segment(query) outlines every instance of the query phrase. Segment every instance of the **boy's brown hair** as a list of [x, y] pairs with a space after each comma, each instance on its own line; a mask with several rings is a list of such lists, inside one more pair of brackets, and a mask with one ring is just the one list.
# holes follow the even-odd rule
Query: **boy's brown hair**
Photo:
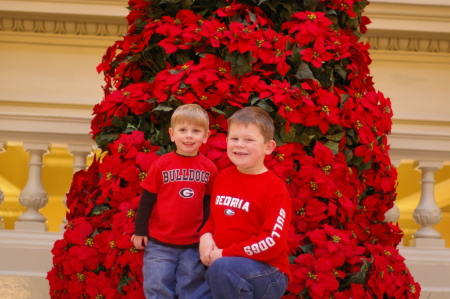
[[273, 139], [274, 133], [274, 125], [273, 120], [270, 116], [268, 112], [262, 108], [254, 106], [249, 106], [241, 109], [234, 113], [228, 120], [228, 130], [232, 124], [244, 124], [246, 125], [251, 124], [255, 124], [259, 129], [266, 143]]
[[200, 106], [196, 104], [187, 104], [180, 106], [176, 109], [171, 117], [171, 127], [174, 128], [178, 124], [183, 124], [185, 123], [193, 125], [199, 126], [205, 129], [206, 133], [209, 129], [209, 118], [207, 112]]

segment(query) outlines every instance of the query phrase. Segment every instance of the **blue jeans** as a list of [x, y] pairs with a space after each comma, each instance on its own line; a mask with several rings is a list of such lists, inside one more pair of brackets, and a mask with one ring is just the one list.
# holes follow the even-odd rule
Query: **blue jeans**
[[171, 299], [176, 298], [183, 299], [187, 299], [191, 298], [192, 294], [204, 281], [205, 267], [200, 261], [198, 248], [189, 248], [185, 249], [166, 247], [149, 241], [144, 253], [144, 265], [143, 269], [144, 283], [144, 292], [147, 299]]
[[231, 299], [251, 299], [255, 298], [266, 299], [277, 299], [283, 296], [288, 284], [288, 280], [287, 276], [276, 268], [268, 264], [247, 258], [239, 257], [223, 257], [214, 261], [208, 269], [206, 273], [206, 280], [196, 292], [192, 295], [191, 299]]

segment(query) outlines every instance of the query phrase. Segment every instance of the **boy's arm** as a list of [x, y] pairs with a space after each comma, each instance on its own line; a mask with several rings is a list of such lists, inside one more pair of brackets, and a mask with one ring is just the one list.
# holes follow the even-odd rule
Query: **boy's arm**
[[152, 193], [145, 189], [143, 189], [140, 200], [135, 220], [135, 235], [147, 237], [148, 235], [148, 225], [149, 219], [153, 209], [153, 207], [156, 201], [157, 195], [154, 193]]
[[240, 256], [262, 261], [267, 261], [275, 258], [281, 254], [287, 253], [287, 240], [291, 214], [291, 202], [289, 194], [281, 182], [270, 188], [271, 192], [267, 195], [267, 201], [263, 213], [264, 222], [259, 234], [251, 237], [250, 239], [239, 243], [235, 243], [228, 247], [223, 249], [222, 256]]

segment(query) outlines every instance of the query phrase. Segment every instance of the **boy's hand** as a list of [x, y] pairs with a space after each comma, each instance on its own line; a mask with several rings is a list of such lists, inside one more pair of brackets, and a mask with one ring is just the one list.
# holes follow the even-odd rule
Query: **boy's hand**
[[216, 246], [215, 249], [211, 252], [210, 257], [211, 263], [215, 261], [217, 259], [222, 257], [222, 253], [223, 249], [218, 249]]
[[200, 241], [199, 247], [200, 257], [201, 260], [204, 265], [209, 266], [212, 262], [210, 256], [211, 252], [215, 249], [217, 249], [216, 245], [211, 233], [206, 233], [201, 236]]
[[132, 235], [131, 240], [131, 242], [133, 242], [135, 248], [141, 250], [145, 248], [146, 245], [147, 247], [148, 241], [148, 237], [146, 236], [142, 236]]

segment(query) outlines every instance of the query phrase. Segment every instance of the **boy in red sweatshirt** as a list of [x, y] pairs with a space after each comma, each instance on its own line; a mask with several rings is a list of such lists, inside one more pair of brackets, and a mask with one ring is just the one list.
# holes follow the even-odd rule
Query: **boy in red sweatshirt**
[[187, 104], [177, 108], [171, 118], [171, 125], [169, 132], [171, 139], [176, 144], [176, 150], [162, 156], [153, 163], [146, 178], [142, 183], [143, 190], [137, 212], [135, 223], [135, 232], [131, 240], [137, 249], [145, 249], [143, 270], [144, 280], [144, 292], [147, 299], [190, 299], [191, 295], [203, 282], [205, 267], [201, 262], [199, 256], [199, 229], [209, 215], [210, 196], [214, 180], [217, 174], [217, 170], [213, 162], [198, 152], [201, 144], [206, 142], [209, 135], [209, 119], [205, 110], [196, 104]]
[[200, 255], [202, 262], [208, 267], [205, 283], [193, 294], [192, 298], [212, 298], [216, 299], [227, 298], [267, 298], [274, 299], [282, 297], [288, 284], [289, 268], [287, 238], [291, 215], [291, 204], [289, 195], [282, 180], [264, 166], [264, 156], [271, 154], [276, 146], [273, 136], [274, 131], [273, 120], [264, 109], [251, 106], [239, 110], [228, 119], [227, 153], [234, 166], [227, 168], [220, 172], [215, 182], [212, 194], [210, 217], [201, 231], [200, 246]]

